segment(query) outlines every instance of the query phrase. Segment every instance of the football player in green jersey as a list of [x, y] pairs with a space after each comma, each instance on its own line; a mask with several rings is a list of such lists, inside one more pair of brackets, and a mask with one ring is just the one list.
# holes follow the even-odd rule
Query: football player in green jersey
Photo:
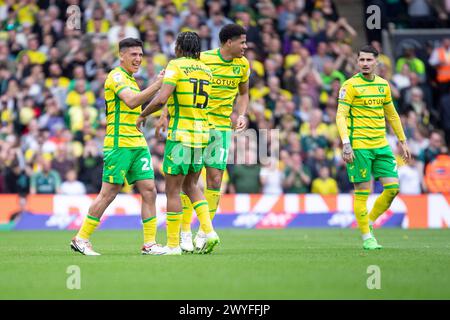
[[131, 184], [135, 183], [142, 197], [142, 209], [141, 213], [143, 225], [144, 243], [141, 253], [146, 254], [152, 254], [157, 246], [155, 240], [157, 227], [155, 202], [156, 198], [156, 192], [151, 157], [145, 137], [135, 127], [135, 122], [140, 113], [142, 104], [147, 101], [158, 91], [161, 86], [164, 73], [160, 73], [156, 81], [144, 90], [140, 90], [133, 76], [138, 70], [142, 61], [143, 51], [143, 44], [141, 40], [132, 38], [127, 38], [119, 42], [119, 49], [120, 65], [109, 73], [104, 85], [107, 120], [107, 125], [104, 143], [104, 165], [101, 191], [90, 207], [86, 217], [79, 231], [70, 244], [72, 249], [85, 255], [100, 255], [92, 249], [89, 238], [99, 224], [102, 216], [106, 209], [115, 198], [121, 189], [125, 179]]
[[203, 164], [204, 153], [209, 139], [209, 124], [206, 110], [210, 99], [212, 80], [212, 75], [208, 66], [200, 61], [200, 37], [194, 32], [181, 32], [177, 38], [175, 48], [177, 59], [170, 61], [166, 69], [162, 87], [158, 94], [142, 112], [136, 121], [136, 126], [139, 130], [147, 115], [159, 110], [167, 103], [170, 119], [168, 134], [164, 155], [163, 168], [165, 175], [167, 203], [167, 246], [162, 249], [161, 254], [170, 255], [180, 255], [182, 251], [180, 247], [180, 230], [182, 215], [182, 205], [180, 195], [182, 190], [192, 203], [197, 212], [200, 224], [205, 233], [205, 241], [203, 246], [199, 249], [199, 253], [210, 253], [220, 241], [212, 225], [207, 201], [197, 184]]
[[[399, 191], [399, 184], [396, 160], [386, 138], [386, 119], [392, 127], [401, 144], [403, 160], [408, 161], [410, 157], [410, 153], [400, 119], [393, 104], [389, 82], [375, 74], [378, 54], [377, 50], [371, 46], [365, 46], [360, 49], [358, 56], [358, 65], [361, 72], [344, 82], [339, 93], [336, 121], [343, 145], [343, 158], [347, 165], [347, 169], [350, 180], [355, 185], [354, 206], [354, 211], [363, 240], [363, 248], [367, 250], [382, 249], [373, 235], [373, 222], [388, 209]], [[370, 213], [367, 212], [367, 201], [370, 191], [370, 184], [372, 175], [384, 185], [384, 191], [377, 199]]]
[[[237, 111], [238, 116], [235, 128], [237, 132], [242, 131], [247, 125], [246, 114], [249, 102], [249, 86], [248, 81], [250, 73], [249, 61], [243, 56], [247, 47], [246, 40], [246, 30], [238, 24], [228, 24], [221, 29], [219, 36], [221, 43], [221, 47], [201, 53], [200, 60], [210, 67], [213, 77], [213, 82], [207, 110], [210, 129], [210, 137], [205, 155], [206, 181], [205, 196], [208, 202], [211, 220], [214, 218], [219, 203], [222, 178], [226, 168], [232, 133], [231, 115], [233, 110]], [[182, 193], [183, 211], [183, 221], [181, 229], [181, 246], [182, 250], [190, 252], [197, 250], [204, 246], [206, 239], [204, 230], [200, 227], [193, 244], [191, 226], [193, 207], [187, 196]], [[167, 128], [166, 111], [165, 109], [156, 128], [156, 133], [159, 134], [159, 130]]]

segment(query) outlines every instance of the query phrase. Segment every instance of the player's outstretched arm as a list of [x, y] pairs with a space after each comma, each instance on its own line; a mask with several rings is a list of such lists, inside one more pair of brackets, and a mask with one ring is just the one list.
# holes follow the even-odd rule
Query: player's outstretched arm
[[126, 88], [119, 93], [119, 98], [124, 101], [127, 106], [133, 109], [141, 105], [147, 101], [161, 88], [162, 82], [164, 75], [164, 70], [157, 76], [157, 80], [141, 92], [137, 93], [133, 92], [130, 88]]
[[169, 84], [163, 84], [159, 92], [145, 108], [138, 117], [136, 121], [136, 128], [142, 133], [141, 126], [145, 124], [146, 117], [151, 114], [161, 109], [166, 103], [169, 98], [173, 92], [176, 86]]

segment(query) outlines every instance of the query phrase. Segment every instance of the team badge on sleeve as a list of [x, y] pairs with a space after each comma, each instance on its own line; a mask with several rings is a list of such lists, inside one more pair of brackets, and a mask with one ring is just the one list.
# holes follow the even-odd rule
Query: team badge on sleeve
[[121, 73], [118, 72], [118, 73], [113, 74], [113, 79], [116, 83], [120, 83], [122, 81], [122, 77]]
[[345, 88], [341, 88], [339, 92], [339, 99], [344, 99], [346, 94], [346, 90]]
[[165, 72], [165, 76], [166, 78], [170, 78], [174, 76], [175, 75], [175, 71], [173, 70], [166, 70]]

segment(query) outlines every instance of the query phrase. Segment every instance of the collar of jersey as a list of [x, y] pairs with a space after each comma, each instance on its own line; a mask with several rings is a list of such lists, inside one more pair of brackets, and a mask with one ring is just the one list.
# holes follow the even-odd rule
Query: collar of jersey
[[365, 78], [362, 74], [363, 73], [359, 73], [360, 78], [367, 82], [373, 82], [375, 79], [376, 75], [374, 75], [374, 79], [373, 80], [369, 80]]
[[133, 75], [129, 73], [121, 66], [119, 66], [119, 70], [120, 69], [128, 75], [131, 76]]
[[224, 59], [221, 54], [220, 49], [219, 47], [217, 50], [218, 54], [218, 55], [222, 61], [228, 63], [233, 61], [233, 59], [229, 60]]

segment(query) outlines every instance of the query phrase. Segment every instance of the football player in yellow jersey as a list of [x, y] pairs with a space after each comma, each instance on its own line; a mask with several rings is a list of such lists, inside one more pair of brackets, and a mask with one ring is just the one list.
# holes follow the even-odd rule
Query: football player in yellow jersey
[[204, 154], [209, 138], [209, 125], [206, 109], [210, 99], [211, 87], [213, 78], [209, 67], [200, 61], [200, 37], [194, 32], [181, 32], [177, 38], [175, 48], [177, 59], [170, 61], [166, 69], [162, 87], [159, 93], [142, 112], [136, 121], [136, 127], [139, 129], [147, 116], [154, 112], [159, 110], [167, 103], [170, 119], [164, 155], [163, 168], [165, 175], [167, 203], [167, 246], [161, 249], [161, 254], [170, 255], [179, 255], [183, 252], [180, 247], [180, 230], [182, 215], [182, 205], [180, 195], [182, 190], [190, 200], [196, 210], [201, 226], [205, 233], [206, 240], [203, 247], [199, 249], [199, 253], [210, 253], [219, 242], [219, 238], [212, 226], [208, 204], [197, 183], [204, 164]]
[[[213, 74], [213, 83], [208, 105], [208, 120], [211, 128], [209, 141], [205, 156], [205, 166], [207, 170], [205, 196], [208, 202], [211, 220], [215, 217], [220, 198], [220, 191], [223, 174], [226, 168], [229, 149], [231, 142], [232, 126], [230, 118], [234, 105], [238, 115], [235, 128], [237, 132], [245, 129], [247, 123], [246, 114], [249, 102], [249, 86], [248, 81], [250, 73], [249, 61], [243, 56], [247, 47], [246, 40], [246, 30], [238, 24], [228, 24], [221, 29], [219, 36], [221, 43], [221, 47], [201, 53], [200, 60], [210, 67]], [[200, 227], [193, 244], [191, 226], [193, 207], [187, 196], [182, 193], [183, 211], [183, 219], [181, 237], [181, 249], [188, 252], [196, 250], [204, 247], [206, 239], [204, 230]], [[165, 109], [156, 128], [156, 134], [167, 126], [166, 113]]]
[[103, 213], [119, 192], [125, 180], [131, 184], [135, 183], [142, 197], [142, 215], [144, 238], [144, 245], [142, 249], [142, 254], [153, 254], [156, 247], [160, 248], [155, 241], [157, 227], [155, 202], [156, 198], [156, 192], [151, 158], [146, 140], [143, 134], [135, 128], [135, 122], [140, 113], [142, 104], [147, 101], [158, 91], [161, 86], [164, 73], [162, 71], [156, 81], [141, 92], [132, 74], [137, 72], [141, 63], [143, 54], [143, 44], [141, 40], [132, 38], [127, 38], [119, 42], [119, 49], [120, 65], [110, 72], [105, 82], [105, 96], [107, 119], [107, 125], [104, 143], [104, 161], [102, 186], [99, 194], [90, 207], [87, 216], [77, 234], [70, 243], [72, 249], [85, 255], [100, 255], [92, 249], [89, 238], [99, 224]]
[[[399, 184], [397, 166], [394, 156], [386, 137], [386, 119], [392, 127], [400, 143], [402, 150], [402, 158], [407, 162], [410, 158], [410, 153], [400, 119], [393, 104], [389, 85], [387, 81], [374, 73], [377, 63], [378, 51], [371, 46], [364, 46], [359, 50], [358, 61], [360, 72], [343, 83], [339, 93], [336, 121], [343, 146], [343, 158], [346, 163], [349, 177], [355, 188], [354, 201], [354, 210], [363, 241], [363, 248], [367, 250], [382, 249], [373, 235], [373, 224], [377, 218], [387, 210], [396, 196], [399, 192]], [[384, 191], [377, 199], [370, 213], [367, 210], [367, 201], [370, 191], [370, 184], [372, 175], [384, 185]]]

